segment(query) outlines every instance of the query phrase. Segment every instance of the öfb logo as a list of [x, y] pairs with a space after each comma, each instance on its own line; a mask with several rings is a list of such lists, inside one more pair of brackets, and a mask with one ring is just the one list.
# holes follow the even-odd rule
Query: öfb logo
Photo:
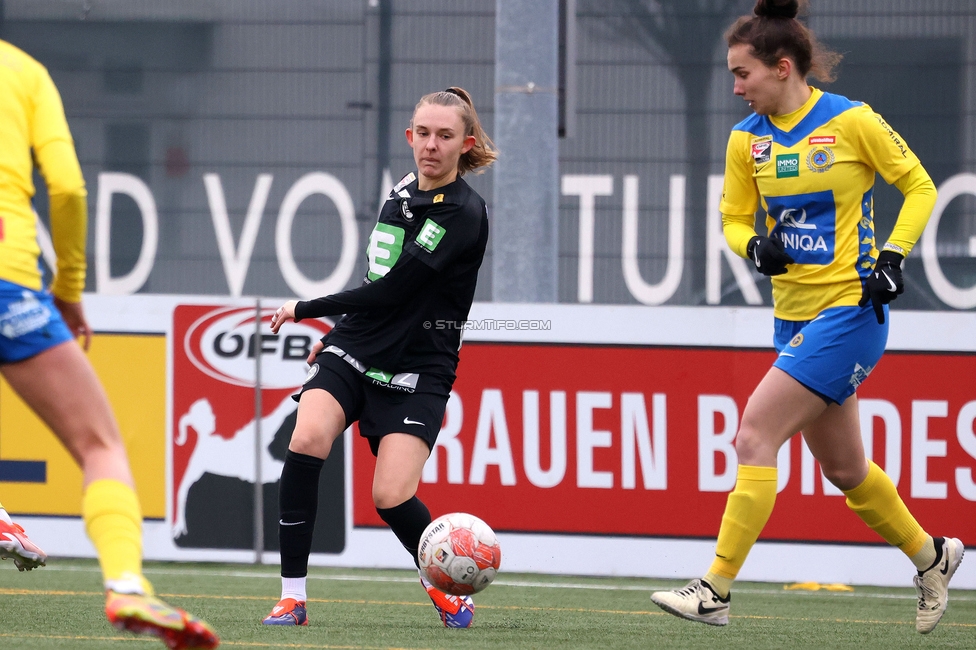
[[[258, 328], [256, 307], [232, 307], [208, 305], [179, 305], [174, 311], [174, 343], [172, 351], [170, 501], [169, 519], [173, 540], [190, 534], [186, 505], [191, 488], [207, 474], [248, 482], [275, 483], [280, 476], [282, 462], [271, 455], [269, 448], [279, 430], [298, 407], [290, 397], [301, 385], [306, 375], [306, 358], [312, 344], [332, 328], [326, 322], [315, 320], [285, 324], [277, 334], [271, 334], [270, 321], [275, 308], [262, 309]], [[261, 476], [255, 477], [255, 383], [258, 359], [261, 365], [262, 405], [260, 423]]]

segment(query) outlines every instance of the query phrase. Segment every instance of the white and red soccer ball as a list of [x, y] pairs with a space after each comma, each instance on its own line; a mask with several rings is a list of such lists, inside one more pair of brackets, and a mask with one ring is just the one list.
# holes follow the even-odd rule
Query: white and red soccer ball
[[501, 549], [494, 532], [485, 522], [473, 515], [465, 513], [450, 513], [437, 518], [430, 523], [422, 535], [418, 552], [420, 568], [427, 580], [438, 589], [452, 595], [469, 595], [484, 590], [494, 579], [501, 562]]

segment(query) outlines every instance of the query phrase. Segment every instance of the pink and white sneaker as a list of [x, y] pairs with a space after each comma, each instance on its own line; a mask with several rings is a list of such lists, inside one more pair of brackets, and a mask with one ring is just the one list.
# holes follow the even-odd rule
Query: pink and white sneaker
[[450, 628], [466, 628], [472, 626], [474, 615], [474, 606], [473, 599], [469, 596], [456, 596], [444, 593], [437, 589], [422, 577], [421, 582], [432, 602], [444, 626]]
[[28, 571], [41, 566], [45, 566], [47, 556], [45, 552], [30, 540], [21, 526], [15, 523], [9, 524], [0, 519], [0, 559], [13, 559], [14, 563], [20, 571]]
[[307, 610], [305, 601], [298, 601], [292, 598], [287, 598], [279, 601], [268, 616], [263, 619], [262, 624], [265, 625], [288, 626], [308, 626], [308, 621]]

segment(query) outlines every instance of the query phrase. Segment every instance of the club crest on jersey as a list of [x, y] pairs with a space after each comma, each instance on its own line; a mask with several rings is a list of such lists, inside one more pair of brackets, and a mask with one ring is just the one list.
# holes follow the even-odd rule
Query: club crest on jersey
[[410, 209], [406, 200], [402, 200], [400, 203], [400, 211], [404, 219], [409, 222], [412, 222], [414, 218], [414, 215]]
[[789, 343], [790, 347], [795, 348], [799, 346], [803, 343], [804, 338], [802, 333], [797, 333]]
[[823, 146], [816, 146], [811, 149], [806, 158], [806, 162], [809, 169], [816, 173], [822, 173], [827, 171], [831, 168], [835, 161], [835, 156], [833, 152], [829, 147]]
[[753, 140], [751, 144], [751, 155], [757, 165], [770, 162], [772, 147], [772, 136], [764, 136], [764, 137]]

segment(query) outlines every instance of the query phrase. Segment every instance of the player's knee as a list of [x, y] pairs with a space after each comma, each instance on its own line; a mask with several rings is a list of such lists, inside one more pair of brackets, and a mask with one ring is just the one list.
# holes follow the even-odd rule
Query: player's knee
[[763, 434], [761, 430], [743, 421], [738, 431], [734, 442], [739, 464], [746, 465], [763, 465], [768, 463], [770, 454], [775, 458], [776, 452], [772, 443]]
[[850, 490], [858, 486], [863, 480], [865, 473], [864, 469], [854, 466], [831, 466], [821, 463], [821, 467], [824, 477], [837, 488], [841, 490]]
[[89, 424], [80, 424], [60, 433], [67, 447], [75, 451], [76, 455], [84, 459], [93, 456], [120, 456], [125, 457], [126, 453], [124, 443], [120, 434], [114, 426], [101, 426], [95, 423]]
[[374, 485], [372, 492], [372, 496], [374, 505], [377, 509], [385, 509], [394, 508], [409, 499], [414, 495], [406, 493], [409, 492], [396, 486]]
[[323, 459], [327, 458], [331, 449], [331, 441], [328, 441], [324, 433], [307, 428], [300, 427], [296, 427], [292, 435], [288, 448], [292, 452], [300, 454], [308, 455]]

